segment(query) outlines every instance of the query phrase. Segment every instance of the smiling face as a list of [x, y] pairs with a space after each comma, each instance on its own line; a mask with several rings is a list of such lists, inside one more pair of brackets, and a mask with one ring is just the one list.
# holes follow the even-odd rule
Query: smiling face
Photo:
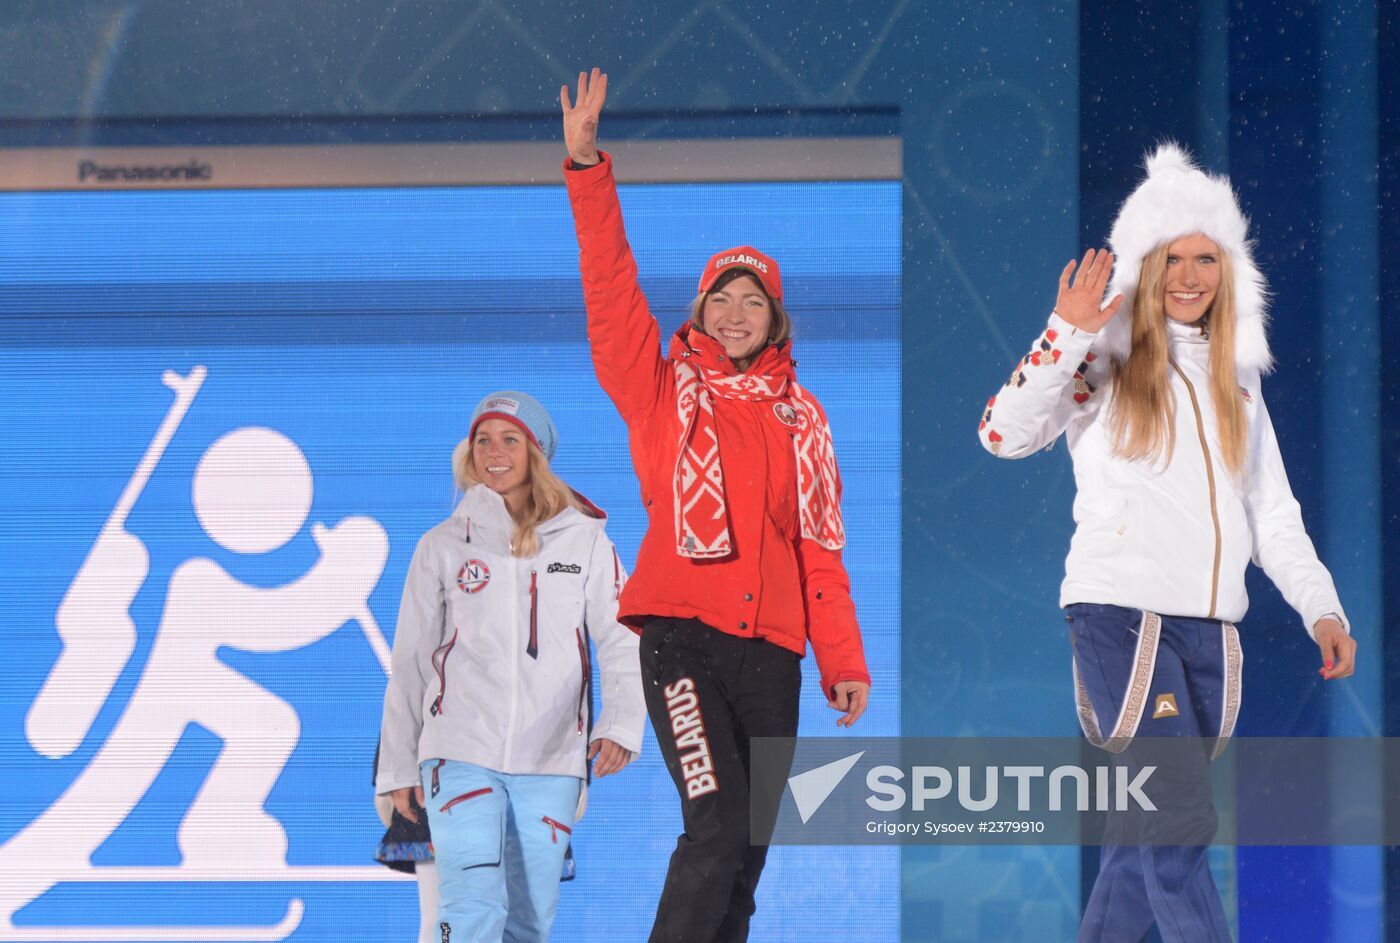
[[1164, 280], [1164, 304], [1167, 315], [1174, 321], [1190, 324], [1198, 321], [1208, 313], [1220, 287], [1221, 279], [1220, 250], [1216, 242], [1201, 234], [1194, 234], [1177, 239], [1169, 245]]
[[720, 342], [729, 358], [742, 368], [768, 343], [773, 324], [773, 314], [771, 302], [756, 278], [741, 274], [705, 296], [701, 314], [701, 324], [704, 332]]
[[479, 422], [472, 439], [471, 458], [476, 478], [505, 499], [507, 505], [512, 511], [523, 505], [530, 492], [531, 486], [528, 440], [524, 432], [514, 424], [504, 419], [490, 418]]

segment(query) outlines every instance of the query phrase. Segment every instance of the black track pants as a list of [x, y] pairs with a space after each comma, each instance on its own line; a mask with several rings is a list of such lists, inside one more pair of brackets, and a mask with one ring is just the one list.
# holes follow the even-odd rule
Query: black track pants
[[[657, 740], [680, 796], [685, 830], [673, 853], [651, 936], [650, 943], [741, 943], [747, 939], [755, 892], [768, 848], [750, 845], [750, 806], [749, 741], [752, 737], [796, 737], [798, 723], [799, 655], [766, 641], [730, 636], [693, 619], [652, 618], [644, 628], [640, 656], [647, 707]], [[781, 797], [761, 797], [767, 805]]]

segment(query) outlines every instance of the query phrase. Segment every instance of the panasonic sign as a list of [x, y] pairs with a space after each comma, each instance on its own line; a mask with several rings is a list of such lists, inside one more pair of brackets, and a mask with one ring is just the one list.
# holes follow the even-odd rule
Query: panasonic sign
[[157, 182], [180, 183], [211, 181], [213, 176], [212, 165], [195, 160], [180, 163], [158, 164], [104, 164], [88, 159], [79, 161], [77, 176], [79, 183], [112, 183], [119, 182], [140, 183]]

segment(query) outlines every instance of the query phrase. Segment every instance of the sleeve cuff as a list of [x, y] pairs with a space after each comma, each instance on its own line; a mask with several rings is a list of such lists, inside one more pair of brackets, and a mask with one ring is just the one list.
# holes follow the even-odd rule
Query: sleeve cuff
[[599, 151], [600, 161], [594, 165], [578, 168], [574, 166], [571, 157], [565, 156], [562, 165], [566, 184], [572, 189], [576, 187], [598, 181], [610, 175], [612, 171], [612, 160], [610, 154], [604, 151]]
[[1320, 621], [1329, 617], [1337, 620], [1342, 626], [1347, 635], [1351, 636], [1351, 626], [1342, 612], [1338, 609], [1333, 609], [1317, 615], [1306, 622], [1305, 626], [1308, 636], [1316, 641], [1315, 628]]
[[589, 740], [590, 745], [598, 740], [607, 739], [612, 741], [636, 755], [640, 755], [642, 751], [642, 736], [630, 737], [609, 725], [599, 724], [591, 734]]
[[847, 672], [837, 675], [829, 680], [823, 680], [823, 694], [829, 699], [831, 699], [835, 686], [841, 683], [850, 681], [862, 683], [870, 687], [871, 681], [868, 675]]
[[1090, 349], [1097, 338], [1098, 334], [1085, 331], [1074, 326], [1059, 316], [1057, 312], [1052, 311], [1046, 328], [1056, 332], [1063, 348], [1072, 348], [1078, 353], [1086, 352]]
[[420, 777], [415, 776], [411, 780], [406, 778], [402, 779], [391, 779], [384, 783], [376, 783], [375, 790], [377, 795], [386, 795], [398, 789], [417, 786], [421, 784]]

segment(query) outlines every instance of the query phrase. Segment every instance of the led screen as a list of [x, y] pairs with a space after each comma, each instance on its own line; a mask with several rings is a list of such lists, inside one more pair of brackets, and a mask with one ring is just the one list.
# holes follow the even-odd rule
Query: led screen
[[[555, 470], [610, 514], [609, 531], [629, 567], [645, 525], [622, 424], [597, 384], [589, 361], [572, 223], [563, 187], [400, 188], [0, 194], [0, 539], [5, 645], [0, 684], [0, 940], [413, 940], [417, 927], [415, 887], [371, 860], [383, 829], [372, 806], [371, 767], [400, 589], [417, 537], [449, 514], [456, 497], [448, 463], [474, 403], [495, 388], [525, 389], [547, 404], [561, 433]], [[635, 185], [623, 188], [623, 204], [644, 287], [667, 335], [682, 321], [703, 262], [716, 248], [753, 243], [781, 262], [801, 379], [827, 406], [842, 464], [850, 575], [874, 678], [873, 705], [854, 733], [899, 733], [901, 188], [898, 182]], [[596, 784], [574, 840], [579, 876], [562, 888], [554, 939], [644, 939], [681, 821], [674, 791], [649, 732], [644, 755], [625, 772]], [[895, 849], [778, 847], [769, 855], [753, 936], [764, 940], [899, 939], [899, 864]], [[808, 658], [801, 731], [837, 734]]]

